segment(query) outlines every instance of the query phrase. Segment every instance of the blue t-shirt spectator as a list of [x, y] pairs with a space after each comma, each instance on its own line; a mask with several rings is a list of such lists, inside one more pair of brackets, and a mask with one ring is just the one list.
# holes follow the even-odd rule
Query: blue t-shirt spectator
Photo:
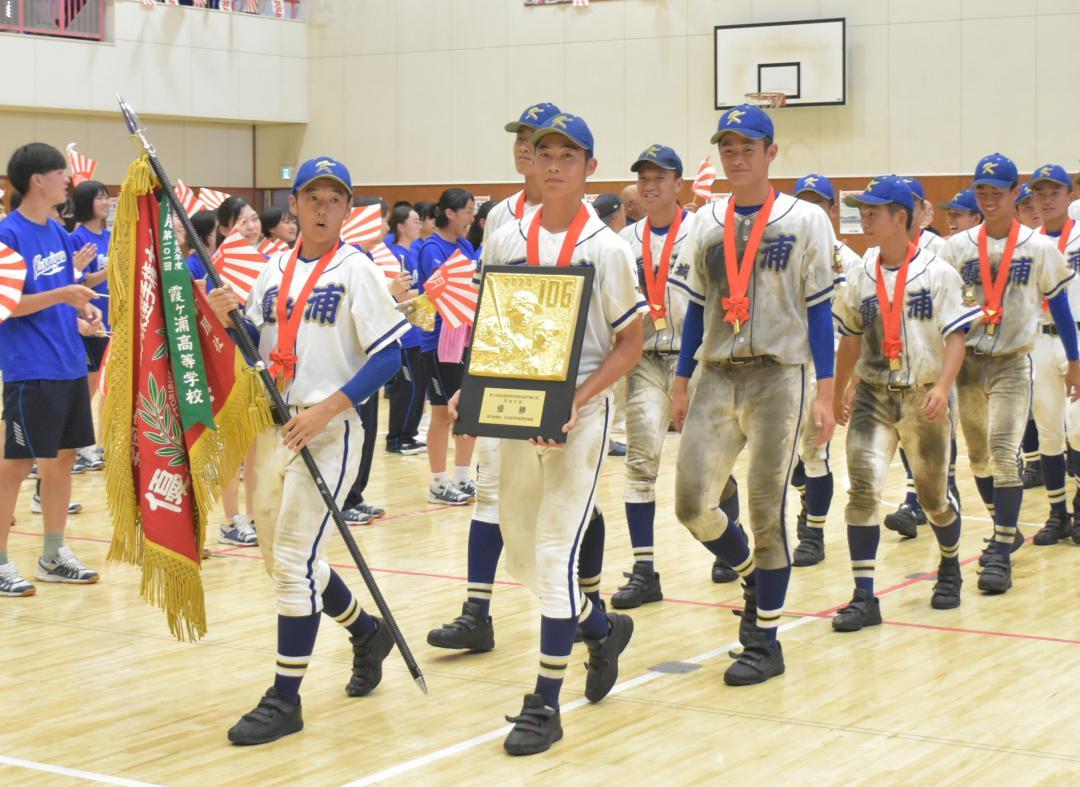
[[[92, 243], [97, 247], [97, 257], [83, 270], [82, 274], [90, 274], [105, 271], [107, 267], [111, 236], [109, 229], [103, 229], [100, 234], [94, 232], [83, 225], [81, 225], [71, 232], [73, 248], [77, 251], [86, 245]], [[102, 311], [102, 321], [106, 331], [111, 331], [109, 320], [109, 291], [108, 280], [106, 279], [91, 288], [106, 297], [96, 298], [91, 303]]]
[[[419, 291], [424, 292], [424, 284], [442, 264], [458, 250], [471, 259], [475, 259], [475, 252], [468, 240], [462, 237], [455, 244], [445, 240], [436, 233], [421, 243], [417, 256], [418, 285]], [[442, 325], [442, 317], [436, 313], [434, 330], [430, 332], [421, 331], [420, 348], [425, 352], [437, 351]]]

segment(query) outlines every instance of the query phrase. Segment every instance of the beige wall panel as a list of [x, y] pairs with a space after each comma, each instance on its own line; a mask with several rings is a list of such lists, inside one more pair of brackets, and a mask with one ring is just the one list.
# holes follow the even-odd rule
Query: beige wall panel
[[466, 49], [490, 47], [505, 47], [507, 31], [507, 8], [509, 4], [503, 0], [441, 0], [450, 4], [450, 33], [449, 44], [442, 44], [452, 49]]
[[620, 78], [625, 69], [624, 50], [627, 42], [619, 41], [576, 43], [566, 44], [567, 97], [563, 109], [586, 118], [596, 141], [598, 165], [596, 179], [615, 179], [624, 177], [627, 158], [630, 154], [627, 144], [627, 105], [631, 98], [631, 91], [623, 86]]
[[624, 84], [633, 87], [624, 91], [627, 108], [626, 145], [624, 161], [619, 162], [625, 177], [634, 177], [627, 169], [635, 157], [650, 144], [659, 143], [674, 147], [684, 161], [684, 168], [688, 169], [692, 166], [687, 160], [688, 129], [686, 124], [688, 87], [686, 79], [687, 51], [684, 38], [647, 38], [627, 41], [625, 49], [626, 68]]
[[627, 39], [675, 36], [683, 37], [687, 34], [688, 0], [625, 0], [625, 29]]
[[506, 170], [503, 158], [497, 152], [510, 138], [503, 128], [509, 118], [506, 95], [508, 49], [503, 48], [486, 48], [452, 52], [450, 76], [453, 100], [449, 117], [449, 129], [444, 124], [442, 132], [433, 128], [429, 143], [442, 148], [449, 141], [453, 153], [448, 161], [450, 174], [449, 181], [490, 181], [510, 178], [513, 173]]
[[447, 0], [394, 0], [393, 5], [397, 18], [397, 52], [419, 52], [423, 53], [448, 49], [450, 45], [451, 23], [451, 3]]

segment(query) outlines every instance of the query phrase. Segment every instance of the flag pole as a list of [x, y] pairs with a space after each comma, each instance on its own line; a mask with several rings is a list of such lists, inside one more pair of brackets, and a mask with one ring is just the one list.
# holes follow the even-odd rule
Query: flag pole
[[[387, 625], [413, 679], [426, 696], [428, 691], [424, 677], [347, 524], [309, 449], [304, 446], [300, 454], [333, 520], [379, 611]], [[161, 184], [163, 192], [185, 229], [190, 245], [198, 255], [215, 287], [221, 287], [225, 285], [175, 192], [174, 186], [157, 157], [156, 151], [138, 117], [124, 98], [118, 95], [119, 104], [129, 130], [141, 149], [148, 157], [150, 165]], [[290, 418], [287, 406], [244, 324], [240, 309], [234, 309], [229, 315], [235, 329], [236, 337], [242, 352], [258, 373], [270, 400], [274, 419], [280, 425], [285, 424]]]

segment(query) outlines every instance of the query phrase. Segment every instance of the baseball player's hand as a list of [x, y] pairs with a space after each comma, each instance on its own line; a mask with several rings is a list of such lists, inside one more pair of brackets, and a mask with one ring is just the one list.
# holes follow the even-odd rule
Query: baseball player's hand
[[[578, 414], [578, 403], [576, 397], [572, 404], [569, 420], [563, 425], [562, 430], [563, 434], [568, 434], [576, 425]], [[545, 439], [541, 437], [537, 437], [529, 439], [531, 444], [538, 447], [543, 447], [560, 448], [565, 446], [565, 443], [561, 443], [553, 439]]]
[[405, 297], [411, 288], [412, 282], [411, 275], [407, 272], [402, 272], [395, 277], [389, 284], [389, 289], [392, 296], [398, 302], [405, 300]]
[[241, 308], [242, 304], [238, 295], [228, 285], [214, 289], [207, 295], [208, 301], [214, 313], [225, 328], [233, 327], [229, 315], [233, 309]]
[[847, 393], [855, 388], [852, 384], [842, 395], [834, 396], [832, 406], [832, 413], [835, 424], [846, 426], [850, 418], [852, 397]]
[[97, 257], [97, 246], [89, 242], [76, 252], [73, 259], [73, 265], [77, 271], [82, 271]]
[[832, 438], [837, 420], [834, 413], [834, 399], [831, 394], [827, 397], [817, 396], [812, 405], [812, 415], [815, 426], [821, 431], [815, 443], [820, 446], [826, 445]]
[[319, 434], [323, 431], [334, 414], [333, 409], [321, 403], [295, 414], [282, 428], [281, 433], [283, 443], [293, 452], [297, 453], [306, 446]]
[[944, 420], [947, 413], [950, 392], [948, 388], [942, 389], [940, 386], [934, 385], [927, 394], [922, 405], [922, 411], [927, 421], [936, 422]]
[[672, 406], [670, 415], [670, 419], [679, 433], [682, 433], [684, 424], [687, 416], [689, 404], [689, 399], [688, 388], [686, 378], [676, 377], [672, 393]]
[[1068, 365], [1065, 377], [1066, 393], [1070, 400], [1074, 402], [1080, 399], [1080, 362], [1075, 361], [1067, 363]]

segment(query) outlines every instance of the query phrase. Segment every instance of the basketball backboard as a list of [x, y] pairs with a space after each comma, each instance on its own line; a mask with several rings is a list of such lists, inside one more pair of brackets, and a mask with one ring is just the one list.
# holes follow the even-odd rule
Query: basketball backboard
[[745, 102], [747, 93], [780, 92], [785, 93], [787, 106], [812, 106], [841, 105], [846, 103], [846, 79], [845, 18], [788, 22], [719, 26], [714, 27], [715, 93], [715, 109], [726, 109]]

